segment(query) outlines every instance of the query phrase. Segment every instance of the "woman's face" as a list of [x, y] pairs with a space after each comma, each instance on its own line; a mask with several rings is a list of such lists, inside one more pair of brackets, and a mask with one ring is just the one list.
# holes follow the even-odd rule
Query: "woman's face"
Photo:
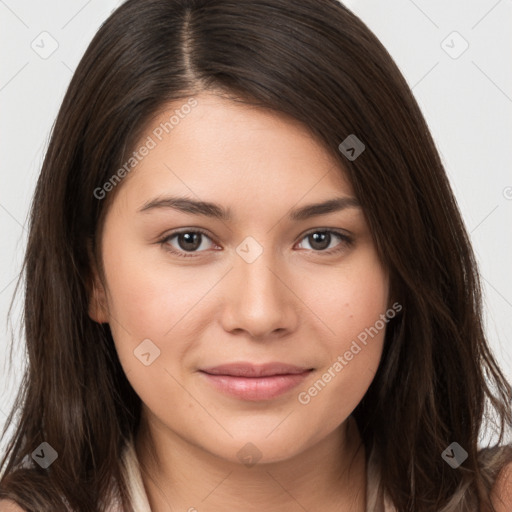
[[[232, 462], [257, 459], [263, 462], [283, 460], [297, 454], [332, 434], [344, 422], [363, 397], [376, 372], [382, 352], [388, 304], [388, 275], [378, 258], [365, 217], [338, 163], [313, 139], [304, 126], [281, 115], [203, 93], [194, 102], [178, 101], [156, 117], [137, 145], [137, 164], [121, 183], [105, 220], [101, 246], [106, 288], [97, 285], [89, 314], [98, 322], [109, 322], [121, 364], [132, 386], [143, 402], [143, 414], [161, 435], [177, 438]], [[203, 371], [231, 363], [250, 366], [247, 374], [243, 369], [220, 369], [216, 378]], [[268, 366], [266, 378], [258, 377], [261, 366], [272, 363], [297, 367]], [[332, 201], [330, 206], [313, 206]]]

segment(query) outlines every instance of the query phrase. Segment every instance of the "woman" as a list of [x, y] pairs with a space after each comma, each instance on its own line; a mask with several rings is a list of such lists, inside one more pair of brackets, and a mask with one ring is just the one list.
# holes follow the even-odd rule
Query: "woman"
[[[479, 280], [470, 243], [438, 155], [418, 106], [391, 57], [363, 23], [335, 0], [236, 0], [128, 0], [101, 27], [78, 66], [59, 113], [34, 197], [25, 267], [25, 325], [29, 362], [26, 379], [10, 418], [20, 409], [19, 423], [1, 465], [0, 510], [269, 511], [503, 511], [511, 509], [510, 448], [502, 443], [512, 423], [512, 391], [492, 355], [482, 329]], [[480, 449], [477, 440], [490, 410], [500, 437], [496, 446]]]

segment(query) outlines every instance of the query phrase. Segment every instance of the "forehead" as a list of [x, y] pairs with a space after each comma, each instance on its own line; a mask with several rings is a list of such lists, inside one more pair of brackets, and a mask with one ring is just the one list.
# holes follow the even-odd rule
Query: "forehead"
[[203, 197], [253, 193], [263, 201], [283, 201], [288, 197], [296, 201], [305, 196], [312, 201], [330, 191], [353, 196], [352, 189], [339, 162], [311, 133], [305, 125], [281, 113], [231, 100], [209, 93], [195, 95], [192, 102], [187, 98], [169, 103], [151, 118], [133, 149], [137, 160], [123, 187], [130, 196], [148, 196], [165, 193], [169, 190]]

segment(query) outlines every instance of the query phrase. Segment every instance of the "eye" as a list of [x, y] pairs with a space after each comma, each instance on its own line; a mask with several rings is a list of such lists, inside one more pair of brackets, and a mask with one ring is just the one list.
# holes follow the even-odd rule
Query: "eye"
[[[162, 238], [159, 242], [167, 251], [181, 257], [194, 257], [199, 253], [217, 246], [206, 232], [200, 229], [195, 228], [173, 233]], [[306, 240], [310, 247], [300, 248], [328, 254], [338, 253], [345, 249], [353, 243], [353, 239], [347, 235], [337, 231], [324, 229], [317, 229], [305, 235], [301, 240]]]
[[[332, 230], [320, 230], [318, 229], [305, 235], [302, 240], [306, 240], [311, 248], [306, 247], [305, 249], [310, 249], [316, 252], [323, 252], [327, 254], [335, 253], [343, 250], [348, 246], [350, 246], [353, 242], [352, 238], [345, 234]], [[338, 242], [336, 245], [336, 238]]]
[[[209, 248], [208, 245], [213, 246], [215, 245], [207, 234], [203, 231], [198, 229], [186, 230], [174, 233], [163, 238], [160, 242], [168, 251], [179, 256], [186, 257], [193, 257], [194, 253], [201, 252]], [[210, 245], [205, 241], [210, 240]]]

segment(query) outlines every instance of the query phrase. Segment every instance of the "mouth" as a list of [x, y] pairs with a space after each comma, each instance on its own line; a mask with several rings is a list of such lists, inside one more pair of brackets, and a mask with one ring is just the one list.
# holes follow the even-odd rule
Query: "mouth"
[[210, 385], [219, 392], [242, 400], [255, 401], [270, 400], [286, 393], [304, 381], [314, 369], [281, 363], [270, 363], [262, 365], [255, 365], [251, 363], [232, 363], [203, 369], [199, 371]]

